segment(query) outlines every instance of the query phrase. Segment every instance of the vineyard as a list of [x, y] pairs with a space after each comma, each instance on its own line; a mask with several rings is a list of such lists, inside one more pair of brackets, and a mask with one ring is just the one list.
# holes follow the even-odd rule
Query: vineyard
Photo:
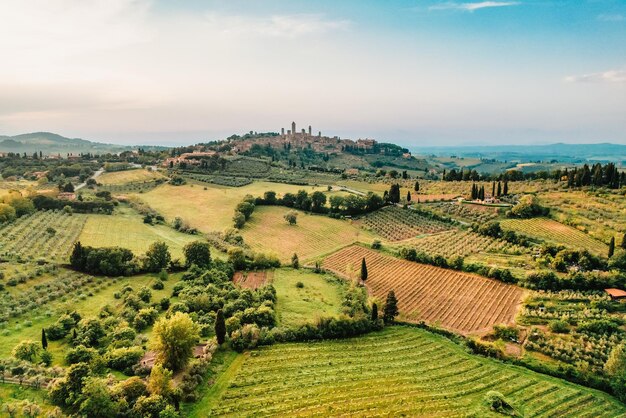
[[360, 416], [501, 416], [490, 411], [482, 401], [488, 391], [498, 391], [508, 399], [520, 416], [547, 417], [559, 416], [616, 417], [626, 415], [626, 408], [606, 394], [493, 360], [470, 355], [460, 347], [442, 337], [423, 330], [404, 327], [393, 327], [364, 337], [315, 343], [292, 343], [260, 348], [236, 358], [219, 378], [218, 390], [211, 392], [210, 398], [205, 400], [210, 411], [198, 409], [193, 416]]
[[473, 333], [488, 330], [496, 324], [513, 322], [523, 292], [520, 288], [478, 276], [398, 259], [355, 245], [343, 249], [327, 257], [322, 264], [324, 268], [344, 277], [354, 278], [363, 258], [365, 258], [369, 274], [366, 284], [372, 295], [383, 301], [390, 290], [394, 290], [398, 300], [401, 319], [409, 321], [423, 321], [463, 333]]
[[233, 282], [237, 285], [246, 288], [252, 289], [256, 289], [265, 285], [272, 282], [273, 271], [236, 271], [233, 277]]
[[32, 259], [42, 258], [55, 261], [66, 262], [73, 244], [81, 233], [86, 221], [85, 215], [69, 214], [59, 211], [39, 211], [30, 215], [22, 217], [11, 223], [0, 226], [0, 253], [8, 257], [17, 256]]
[[466, 204], [462, 204], [455, 202], [441, 202], [428, 205], [428, 208], [436, 212], [445, 216], [470, 222], [484, 223], [496, 219], [498, 216], [498, 212], [497, 208], [479, 205]]
[[424, 234], [432, 234], [452, 229], [450, 225], [441, 221], [424, 216], [409, 209], [403, 209], [396, 206], [388, 206], [371, 213], [362, 218], [361, 222], [367, 228], [387, 239], [391, 241], [403, 240]]
[[212, 175], [192, 173], [185, 173], [185, 177], [186, 177], [199, 182], [214, 184], [233, 187], [239, 187], [247, 185], [252, 183], [251, 179], [243, 177]]
[[460, 257], [464, 258], [472, 254], [482, 252], [493, 252], [516, 255], [524, 253], [528, 251], [523, 247], [511, 244], [503, 240], [482, 235], [469, 231], [453, 230], [414, 239], [397, 244], [399, 245], [414, 248], [419, 252], [421, 251], [433, 256], [439, 255], [447, 258], [456, 257]]
[[508, 219], [501, 222], [502, 228], [512, 230], [528, 236], [551, 242], [557, 244], [561, 244], [571, 248], [580, 249], [585, 249], [600, 256], [606, 256], [608, 252], [608, 246], [601, 242], [594, 239], [585, 233], [571, 227], [546, 218], [534, 218], [532, 219]]
[[298, 212], [297, 225], [289, 225], [283, 218], [288, 208], [273, 206], [261, 206], [256, 208], [252, 216], [241, 231], [245, 241], [256, 251], [263, 252], [272, 252], [279, 256], [281, 262], [288, 262], [293, 254], [297, 253], [301, 262], [330, 252], [344, 246], [358, 241], [370, 243], [374, 238], [372, 234], [347, 221], [330, 218], [322, 215], [314, 215]]

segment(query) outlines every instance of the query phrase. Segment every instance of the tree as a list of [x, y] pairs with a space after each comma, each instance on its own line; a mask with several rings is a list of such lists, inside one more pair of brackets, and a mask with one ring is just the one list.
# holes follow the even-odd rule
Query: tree
[[610, 352], [609, 357], [604, 365], [604, 369], [606, 373], [610, 376], [615, 376], [623, 374], [626, 374], [626, 346], [623, 344], [619, 344]]
[[315, 191], [310, 197], [311, 201], [311, 210], [314, 212], [322, 212], [326, 204], [327, 200], [326, 196], [323, 192], [319, 191]]
[[407, 191], [407, 198], [406, 196], [407, 202], [409, 202], [410, 204], [411, 200], [411, 195], [410, 191]]
[[397, 300], [395, 294], [392, 289], [388, 294], [386, 300], [383, 312], [383, 320], [387, 323], [392, 323], [396, 317], [399, 313], [397, 306]]
[[378, 307], [376, 303], [373, 303], [372, 306], [372, 310], [371, 319], [374, 323], [375, 322], [378, 320]]
[[41, 343], [43, 350], [47, 350], [48, 344], [47, 338], [46, 335], [45, 330], [46, 329], [42, 328], [41, 333]]
[[415, 181], [414, 190], [415, 192], [419, 192], [420, 186], [419, 187], [419, 182], [417, 180]]
[[78, 270], [83, 270], [85, 265], [86, 259], [86, 255], [83, 247], [80, 241], [74, 243], [72, 252], [70, 256], [70, 263], [72, 267]]
[[145, 269], [150, 272], [158, 272], [168, 267], [171, 260], [171, 256], [168, 247], [163, 241], [158, 241], [151, 244], [151, 245], [146, 253], [146, 259], [144, 265]]
[[293, 211], [289, 211], [284, 215], [284, 219], [290, 224], [288, 225], [296, 225], [297, 221], [297, 212]]
[[80, 404], [79, 411], [80, 409], [81, 416], [99, 418], [105, 418], [119, 415], [117, 405], [113, 400], [107, 384], [106, 380], [99, 378], [91, 377], [86, 379], [82, 392], [82, 396], [83, 400]]
[[613, 257], [615, 250], [615, 238], [613, 237], [611, 237], [611, 239], [609, 243], [608, 254], [608, 258], [609, 258]]
[[368, 277], [368, 272], [365, 257], [363, 257], [362, 260], [360, 272], [360, 277], [361, 281], [366, 281]]
[[16, 217], [16, 212], [14, 208], [8, 204], [0, 203], [0, 223], [5, 223], [13, 221]]
[[508, 195], [508, 181], [504, 181], [503, 191], [503, 195]]
[[392, 184], [389, 191], [388, 196], [388, 198], [391, 203], [399, 203], [400, 201], [400, 185], [398, 184]]
[[208, 243], [199, 241], [196, 241], [186, 244], [183, 250], [187, 266], [194, 264], [200, 267], [209, 267], [211, 263], [210, 247]]
[[291, 259], [292, 266], [294, 269], [298, 269], [299, 267], [299, 259], [297, 254], [295, 253], [294, 253]]
[[626, 250], [626, 233], [625, 233], [622, 238], [621, 244], [621, 248]]
[[225, 342], [226, 330], [225, 320], [223, 312], [220, 308], [216, 313], [215, 328], [215, 332], [218, 344], [222, 344]]
[[156, 351], [157, 362], [162, 364], [169, 369], [173, 371], [177, 371], [187, 364], [189, 359], [192, 355], [193, 349], [199, 338], [199, 327], [191, 318], [187, 313], [177, 312], [169, 318], [160, 318], [155, 324], [153, 329], [154, 341], [151, 347]]
[[12, 355], [17, 359], [26, 361], [33, 362], [40, 353], [41, 349], [37, 343], [31, 340], [24, 340], [17, 344], [12, 351]]
[[500, 180], [497, 184], [497, 197], [500, 197], [502, 193], [501, 181], [500, 183]]
[[246, 220], [248, 220], [252, 214], [254, 210], [255, 206], [254, 203], [252, 203], [248, 201], [242, 201], [244, 202], [240, 202], [237, 206], [235, 210], [243, 214]]
[[233, 247], [228, 250], [228, 259], [232, 264], [235, 269], [239, 270], [245, 268], [246, 263], [245, 254], [242, 248], [238, 247]]
[[240, 229], [245, 225], [246, 219], [244, 215], [240, 212], [236, 211], [233, 217], [233, 223], [235, 228]]
[[172, 371], [165, 368], [160, 364], [156, 364], [152, 369], [150, 375], [148, 379], [147, 386], [149, 392], [153, 395], [158, 395], [162, 396], [166, 398], [171, 394], [173, 390], [172, 375]]

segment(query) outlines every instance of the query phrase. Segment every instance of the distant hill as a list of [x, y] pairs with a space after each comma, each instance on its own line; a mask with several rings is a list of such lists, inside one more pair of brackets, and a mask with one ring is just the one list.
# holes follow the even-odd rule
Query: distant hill
[[439, 147], [412, 147], [413, 153], [442, 156], [452, 156], [481, 158], [520, 163], [541, 161], [546, 162], [554, 161], [572, 163], [597, 162], [614, 162], [626, 167], [626, 145], [606, 143], [592, 144], [574, 144], [557, 143], [546, 145], [514, 145]]
[[[85, 153], [113, 153], [131, 150], [137, 147], [127, 146], [94, 142], [77, 138], [68, 138], [54, 133], [46, 132], [37, 132], [10, 136], [4, 136], [0, 135], [0, 152], [11, 152], [28, 153], [41, 152], [46, 155], [53, 154], [65, 154], [70, 153], [74, 154]], [[143, 146], [141, 148], [162, 149], [165, 147]]]

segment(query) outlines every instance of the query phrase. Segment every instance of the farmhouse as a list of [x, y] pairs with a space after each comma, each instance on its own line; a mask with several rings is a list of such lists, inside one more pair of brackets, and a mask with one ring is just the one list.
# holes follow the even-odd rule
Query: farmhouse
[[604, 290], [611, 298], [613, 300], [626, 300], [626, 291], [620, 289], [614, 288], [608, 288]]

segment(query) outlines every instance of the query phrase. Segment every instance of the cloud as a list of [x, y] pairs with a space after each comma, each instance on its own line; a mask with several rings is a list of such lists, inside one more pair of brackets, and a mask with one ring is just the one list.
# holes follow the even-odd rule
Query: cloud
[[325, 19], [323, 15], [313, 14], [291, 15], [277, 15], [257, 18], [251, 17], [220, 15], [212, 13], [207, 15], [207, 22], [225, 34], [235, 34], [244, 35], [249, 34], [257, 36], [293, 38], [310, 35], [323, 34], [334, 31], [343, 31], [347, 30], [351, 27], [352, 22], [348, 20], [333, 20]]
[[587, 74], [570, 76], [566, 77], [565, 80], [566, 82], [575, 83], [626, 83], [626, 70], [609, 70], [607, 71]]
[[443, 3], [435, 5], [429, 7], [429, 10], [457, 10], [473, 12], [474, 11], [487, 8], [503, 7], [514, 6], [521, 4], [520, 2], [516, 1], [482, 1], [484, 2], [461, 3], [451, 2]]
[[596, 18], [600, 21], [607, 22], [621, 22], [626, 20], [626, 16], [619, 14], [601, 14]]

